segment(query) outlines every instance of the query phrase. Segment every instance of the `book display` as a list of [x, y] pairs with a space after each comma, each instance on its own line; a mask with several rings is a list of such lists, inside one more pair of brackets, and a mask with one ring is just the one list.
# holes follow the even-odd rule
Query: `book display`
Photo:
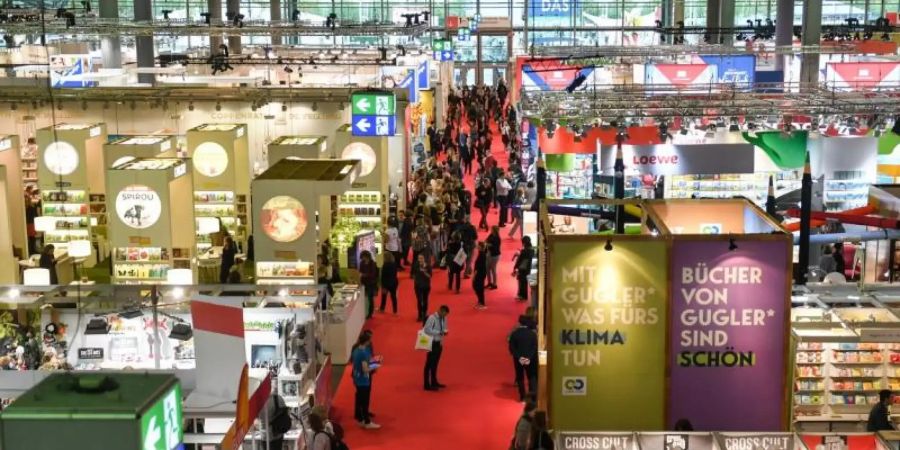
[[[103, 235], [99, 233], [95, 234], [90, 231], [92, 226], [89, 204], [92, 195], [105, 195], [105, 169], [103, 149], [107, 134], [105, 124], [63, 124], [37, 130], [36, 139], [38, 150], [38, 175], [43, 204], [42, 215], [56, 218], [53, 229], [44, 231], [44, 241], [65, 249], [70, 240], [93, 239], [95, 245], [101, 248], [105, 247]], [[85, 262], [87, 266], [93, 266], [94, 256]]]
[[150, 158], [132, 160], [108, 170], [108, 185], [112, 194], [108, 197], [107, 208], [110, 213], [110, 242], [112, 246], [112, 275], [115, 282], [130, 284], [152, 284], [165, 283], [169, 269], [194, 269], [192, 258], [195, 246], [195, 234], [183, 232], [192, 229], [194, 221], [192, 178], [188, 174], [190, 161], [176, 158]]
[[[216, 253], [215, 247], [221, 246], [218, 230], [225, 228], [242, 249], [249, 232], [248, 200], [250, 183], [250, 172], [248, 148], [247, 128], [245, 124], [206, 124], [187, 130], [187, 144], [193, 167], [194, 194], [193, 201], [197, 223], [197, 251], [205, 251], [209, 250], [211, 254]], [[217, 230], [210, 231], [201, 225], [202, 218], [215, 219]]]

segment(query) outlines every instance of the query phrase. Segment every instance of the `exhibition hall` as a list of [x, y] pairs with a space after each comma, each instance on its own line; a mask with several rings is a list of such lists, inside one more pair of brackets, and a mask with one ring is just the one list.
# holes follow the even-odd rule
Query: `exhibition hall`
[[270, 0], [0, 0], [0, 434], [0, 450], [496, 450], [900, 450], [900, 0], [429, 0], [329, 2]]

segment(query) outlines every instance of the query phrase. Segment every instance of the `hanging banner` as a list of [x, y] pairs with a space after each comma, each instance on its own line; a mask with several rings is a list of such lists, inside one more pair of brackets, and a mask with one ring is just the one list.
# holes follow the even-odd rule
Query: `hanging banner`
[[556, 18], [565, 18], [572, 17], [573, 13], [577, 16], [580, 16], [581, 3], [577, 0], [535, 0], [529, 3], [529, 18], [551, 17]]
[[664, 427], [666, 296], [667, 282], [666, 257], [666, 243], [659, 241], [613, 240], [611, 250], [604, 250], [604, 241], [595, 239], [586, 242], [574, 240], [550, 242], [551, 296], [550, 360], [551, 420], [556, 430], [656, 430]]
[[570, 85], [579, 73], [583, 74], [586, 78], [580, 89], [597, 88], [612, 89], [614, 82], [612, 65], [598, 64], [587, 64], [580, 60], [577, 64], [571, 64], [564, 60], [556, 58], [539, 59], [528, 57], [517, 57], [517, 70], [516, 75], [519, 81], [517, 87], [525, 91], [561, 91]]
[[[546, 129], [542, 128], [536, 129], [538, 145], [543, 154], [596, 154], [598, 145], [615, 145], [618, 132], [616, 128], [610, 127], [593, 128], [583, 136], [577, 137], [566, 126], [558, 126], [552, 137], [547, 134]], [[661, 143], [657, 126], [633, 126], [627, 128], [627, 138], [626, 143], [632, 145], [648, 145]]]
[[718, 79], [717, 66], [708, 64], [647, 64], [645, 67], [644, 79], [646, 84], [666, 85], [674, 87], [676, 89], [682, 89], [694, 86], [703, 86], [716, 83]]
[[881, 88], [896, 89], [900, 80], [900, 62], [835, 62], [826, 64], [825, 73], [825, 78], [830, 87], [845, 91], [866, 91]]
[[758, 241], [735, 239], [736, 250], [729, 250], [729, 240], [699, 240], [677, 239], [672, 245], [670, 359], [671, 372], [668, 407], [669, 427], [682, 418], [689, 419], [697, 429], [731, 431], [767, 431], [784, 430], [786, 426], [786, 387], [789, 362], [787, 350], [790, 276], [789, 257], [791, 245], [787, 240]]
[[51, 55], [49, 61], [50, 83], [53, 88], [82, 88], [95, 86], [97, 82], [83, 80], [82, 76], [92, 72], [92, 59], [88, 54], [80, 55]]
[[[714, 143], [694, 145], [674, 144], [665, 144], [642, 146], [623, 145], [624, 161], [627, 173], [655, 175], [689, 175], [754, 173], [754, 147], [750, 144], [735, 144]], [[613, 173], [616, 154], [616, 146], [605, 146], [600, 151], [600, 173]]]
[[756, 65], [756, 59], [755, 55], [700, 55], [695, 57], [697, 63], [706, 64], [716, 66], [717, 78], [717, 83], [730, 84], [746, 87], [751, 87], [755, 81]]

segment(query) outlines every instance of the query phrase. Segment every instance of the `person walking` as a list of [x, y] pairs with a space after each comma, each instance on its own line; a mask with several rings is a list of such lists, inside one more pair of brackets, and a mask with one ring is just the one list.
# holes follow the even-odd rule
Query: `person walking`
[[480, 210], [481, 216], [479, 224], [480, 229], [488, 230], [487, 215], [492, 202], [493, 202], [493, 190], [491, 184], [491, 180], [488, 176], [484, 175], [479, 186], [477, 187], [475, 192], [476, 200], [476, 207]]
[[517, 255], [514, 264], [514, 273], [518, 282], [518, 287], [516, 301], [528, 301], [528, 283], [527, 281], [532, 269], [532, 261], [535, 256], [530, 237], [525, 235], [522, 239], [523, 247]]
[[56, 267], [55, 248], [54, 244], [48, 244], [43, 247], [39, 260], [39, 267], [48, 270], [50, 275], [50, 284], [55, 285], [59, 284], [58, 276]]
[[536, 411], [534, 415], [530, 450], [555, 450], [555, 444], [549, 432], [548, 427], [547, 413], [544, 411]]
[[522, 230], [523, 226], [524, 216], [525, 209], [529, 208], [528, 202], [525, 189], [523, 187], [519, 187], [516, 191], [512, 204], [510, 206], [512, 213], [513, 224], [508, 233], [508, 237], [511, 239], [515, 238]]
[[446, 386], [438, 381], [438, 368], [443, 349], [443, 339], [448, 333], [447, 322], [446, 318], [450, 312], [448, 305], [442, 305], [437, 312], [432, 314], [427, 319], [423, 331], [433, 339], [431, 349], [427, 354], [423, 377], [424, 381], [424, 389], [427, 391], [435, 391]]
[[[456, 259], [457, 254], [463, 250], [460, 233], [456, 232], [451, 235], [450, 240], [447, 245], [446, 256], [448, 272], [448, 290], [453, 290], [457, 295], [460, 291], [461, 283], [461, 277], [464, 261], [463, 264], [458, 263]], [[454, 287], [454, 280], [455, 282], [455, 290]]]
[[[327, 432], [324, 420], [320, 417], [318, 415], [310, 414], [308, 419], [313, 435], [310, 450], [332, 450], [332, 435]], [[273, 448], [280, 450], [280, 446]]]
[[474, 266], [474, 275], [472, 278], [472, 283], [473, 289], [476, 295], [477, 301], [475, 308], [481, 310], [486, 309], [485, 298], [485, 284], [488, 268], [488, 252], [485, 242], [479, 242], [477, 246], [478, 248], [478, 255], [475, 259]]
[[398, 312], [397, 305], [397, 289], [399, 285], [398, 274], [399, 268], [392, 253], [385, 253], [383, 257], [383, 262], [380, 273], [381, 293], [381, 301], [379, 311], [383, 313], [385, 310], [387, 296], [390, 295], [391, 299], [393, 313], [395, 316]]
[[522, 415], [518, 420], [515, 427], [514, 436], [510, 448], [513, 450], [529, 450], [531, 446], [531, 438], [533, 431], [534, 411], [535, 413], [536, 406], [532, 401], [527, 401], [524, 406]]
[[384, 246], [386, 252], [392, 254], [399, 269], [402, 269], [401, 240], [396, 217], [392, 217], [388, 220], [388, 224], [384, 232], [383, 238]]
[[369, 251], [365, 250], [360, 253], [359, 271], [360, 275], [360, 283], [364, 288], [366, 300], [367, 313], [366, 318], [370, 319], [374, 312], [374, 298], [377, 290], [378, 278], [378, 267]]
[[508, 220], [509, 198], [512, 187], [507, 175], [503, 171], [502, 169], [498, 169], [498, 173], [495, 184], [496, 199], [499, 206], [499, 214], [498, 227], [505, 227]]
[[431, 287], [432, 269], [424, 254], [420, 253], [417, 257], [412, 266], [412, 275], [414, 279], [414, 287], [417, 303], [417, 322], [425, 322], [428, 308], [428, 298], [430, 293]]
[[359, 337], [356, 346], [351, 355], [352, 369], [352, 377], [354, 385], [356, 389], [355, 404], [354, 408], [355, 412], [354, 417], [363, 429], [377, 429], [382, 427], [372, 421], [369, 412], [369, 406], [371, 398], [371, 376], [378, 366], [371, 363], [372, 355], [370, 346], [371, 342], [371, 335], [367, 333], [362, 333]]
[[412, 237], [415, 226], [413, 221], [411, 212], [400, 211], [399, 214], [399, 230], [398, 228], [401, 244], [401, 257], [397, 262], [401, 270], [403, 265], [408, 265], [409, 263], [408, 259], [409, 251], [412, 245]]
[[478, 233], [475, 227], [471, 222], [471, 218], [469, 215], [465, 215], [463, 221], [458, 230], [462, 238], [463, 248], [467, 255], [465, 263], [464, 277], [469, 278], [472, 271], [471, 265], [474, 258], [474, 253], [476, 242], [478, 238]]
[[[520, 401], [525, 401], [527, 392], [528, 398], [533, 400], [536, 392], [538, 356], [538, 345], [536, 332], [528, 326], [527, 316], [520, 316], [517, 327], [512, 332], [509, 337], [509, 350], [514, 362], [515, 370], [515, 378]], [[526, 378], [528, 387], [526, 391]]]
[[488, 271], [487, 280], [488, 282], [487, 289], [497, 289], [497, 284], [498, 280], [497, 273], [497, 268], [501, 254], [501, 240], [498, 226], [493, 226], [489, 235], [486, 239], [489, 254], [488, 265]]
[[223, 245], [221, 253], [221, 261], [219, 279], [220, 284], [226, 284], [228, 281], [228, 276], [236, 262], [237, 247], [233, 239], [230, 235], [226, 235], [223, 241]]

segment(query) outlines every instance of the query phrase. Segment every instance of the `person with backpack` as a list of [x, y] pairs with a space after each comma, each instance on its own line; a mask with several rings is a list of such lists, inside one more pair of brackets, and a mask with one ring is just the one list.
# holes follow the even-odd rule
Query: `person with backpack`
[[273, 392], [266, 404], [266, 416], [269, 421], [267, 431], [268, 448], [272, 450], [281, 450], [284, 442], [284, 435], [291, 429], [293, 425], [289, 410], [283, 398], [278, 394]]
[[332, 450], [334, 443], [331, 435], [325, 429], [325, 422], [320, 416], [312, 414], [309, 417], [310, 428], [312, 429], [313, 435], [312, 442], [310, 446], [310, 450]]
[[534, 427], [534, 413], [537, 407], [533, 402], [529, 401], [525, 403], [522, 415], [518, 420], [515, 427], [514, 434], [510, 447], [511, 450], [530, 450], [531, 446], [531, 440]]

